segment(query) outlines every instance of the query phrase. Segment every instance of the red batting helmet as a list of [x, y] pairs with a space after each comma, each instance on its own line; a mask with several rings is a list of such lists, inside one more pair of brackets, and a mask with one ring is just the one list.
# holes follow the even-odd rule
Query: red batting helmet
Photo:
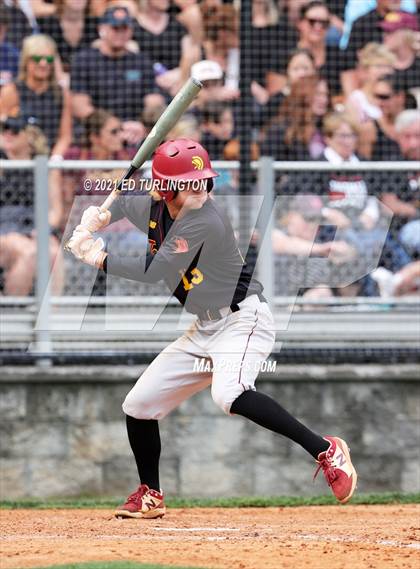
[[165, 142], [158, 147], [154, 156], [152, 164], [152, 179], [161, 181], [158, 192], [162, 199], [168, 202], [174, 199], [177, 191], [165, 190], [166, 182], [170, 180], [188, 181], [197, 180], [203, 180], [207, 179], [211, 181], [208, 186], [208, 192], [212, 189], [212, 178], [217, 177], [218, 173], [212, 169], [210, 160], [207, 151], [196, 141], [191, 139], [181, 138], [182, 139], [172, 140]]

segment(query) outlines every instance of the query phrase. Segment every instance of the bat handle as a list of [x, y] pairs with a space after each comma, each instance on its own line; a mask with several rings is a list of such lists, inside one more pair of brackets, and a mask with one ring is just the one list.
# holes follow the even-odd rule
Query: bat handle
[[110, 208], [112, 204], [118, 196], [119, 190], [115, 189], [114, 189], [106, 199], [102, 205], [100, 207], [101, 212], [106, 212]]
[[123, 186], [124, 181], [130, 178], [138, 168], [132, 164], [124, 174], [119, 182], [117, 187], [113, 190], [100, 207], [101, 212], [107, 211], [118, 196]]

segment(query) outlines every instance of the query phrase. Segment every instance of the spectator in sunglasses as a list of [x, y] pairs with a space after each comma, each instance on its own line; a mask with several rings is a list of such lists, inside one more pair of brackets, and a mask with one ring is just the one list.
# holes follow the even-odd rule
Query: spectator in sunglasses
[[401, 96], [395, 90], [393, 76], [386, 76], [378, 79], [374, 85], [372, 92], [377, 105], [382, 114], [379, 118], [373, 121], [375, 129], [371, 158], [372, 161], [393, 160], [398, 155], [399, 149], [397, 141], [397, 134], [395, 128], [395, 119], [401, 109]]
[[348, 96], [345, 103], [347, 111], [360, 126], [360, 144], [358, 149], [361, 156], [368, 159], [371, 157], [373, 144], [375, 139], [375, 127], [374, 122], [382, 117], [383, 112], [378, 103], [379, 99], [375, 94], [376, 83], [378, 79], [384, 76], [393, 74], [396, 59], [393, 53], [384, 45], [375, 43], [369, 43], [359, 52], [359, 65], [358, 72], [360, 84], [360, 88], [353, 90]]
[[[341, 94], [341, 72], [344, 68], [342, 54], [337, 46], [327, 45], [326, 38], [330, 23], [331, 15], [327, 5], [323, 2], [319, 0], [314, 0], [301, 7], [299, 19], [297, 23], [298, 37], [297, 47], [301, 49], [305, 49], [310, 52], [314, 60], [317, 72], [326, 78], [332, 96]], [[270, 92], [281, 91], [286, 83], [286, 69], [284, 68], [277, 74], [277, 90], [274, 86], [275, 77], [271, 76]]]
[[40, 34], [27, 37], [24, 41], [19, 64], [19, 72], [17, 81], [4, 86], [1, 92], [0, 101], [0, 107], [5, 115], [13, 116], [18, 113], [24, 116], [34, 118], [46, 137], [52, 156], [61, 157], [71, 143], [71, 110], [69, 93], [59, 85], [56, 74], [57, 50], [55, 42], [50, 37]]
[[[36, 240], [34, 236], [34, 174], [32, 170], [7, 169], [0, 171], [0, 265], [4, 272], [4, 280], [3, 295], [25, 296], [31, 293], [33, 289], [36, 257]], [[21, 116], [7, 117], [0, 125], [0, 160], [32, 160], [34, 156], [47, 153], [48, 147], [46, 139], [39, 128], [30, 124]], [[53, 294], [59, 294], [63, 284], [60, 246], [58, 236], [62, 213], [61, 184], [59, 182], [59, 174], [57, 169], [50, 174], [49, 195], [49, 209], [48, 216], [51, 232], [49, 247], [51, 262], [55, 261], [52, 282]]]

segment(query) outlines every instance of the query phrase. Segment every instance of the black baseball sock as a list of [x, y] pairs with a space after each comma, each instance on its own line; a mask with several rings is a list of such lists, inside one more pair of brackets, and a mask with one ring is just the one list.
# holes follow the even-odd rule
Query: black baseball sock
[[298, 443], [317, 460], [319, 453], [328, 449], [329, 443], [319, 435], [313, 432], [301, 423], [291, 415], [275, 401], [267, 395], [254, 391], [248, 390], [241, 394], [234, 402], [231, 407], [231, 412], [235, 414], [241, 415], [270, 430], [285, 436]]
[[126, 415], [127, 432], [131, 448], [134, 454], [141, 483], [149, 486], [149, 488], [160, 491], [159, 472], [159, 463], [161, 447], [159, 428], [157, 420], [147, 420], [137, 419], [130, 416]]

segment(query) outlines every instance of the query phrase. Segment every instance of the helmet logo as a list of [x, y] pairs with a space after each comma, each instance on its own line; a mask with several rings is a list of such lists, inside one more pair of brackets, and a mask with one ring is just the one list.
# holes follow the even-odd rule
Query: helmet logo
[[202, 158], [199, 156], [193, 156], [192, 159], [192, 163], [193, 165], [195, 170], [203, 170], [204, 166], [204, 162]]

